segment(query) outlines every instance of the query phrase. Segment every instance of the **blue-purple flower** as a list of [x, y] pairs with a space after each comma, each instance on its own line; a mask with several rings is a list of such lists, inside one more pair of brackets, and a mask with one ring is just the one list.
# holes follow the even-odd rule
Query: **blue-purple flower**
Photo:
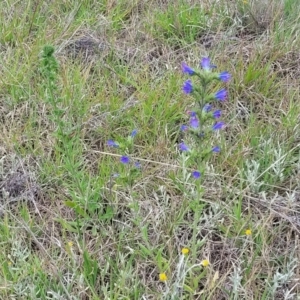
[[141, 163], [139, 162], [135, 162], [134, 164], [137, 169], [141, 169]]
[[127, 156], [123, 156], [120, 158], [120, 162], [124, 164], [128, 164], [130, 162], [130, 158]]
[[118, 148], [119, 146], [120, 145], [113, 140], [108, 140], [107, 143], [108, 146], [111, 147]]
[[223, 122], [216, 122], [213, 126], [212, 128], [214, 131], [222, 129], [225, 127], [225, 123]]
[[188, 126], [186, 125], [181, 125], [180, 128], [181, 131], [187, 131], [188, 130]]
[[228, 82], [231, 78], [231, 74], [226, 71], [222, 72], [221, 72], [218, 77], [219, 77], [220, 80], [224, 82]]
[[179, 144], [179, 149], [184, 152], [185, 152], [190, 150], [188, 146], [185, 144], [183, 143], [185, 142], [183, 142]]
[[199, 121], [197, 117], [192, 117], [190, 120], [190, 126], [193, 128], [198, 128], [199, 126]]
[[203, 110], [203, 111], [207, 113], [212, 109], [212, 105], [208, 103], [204, 105]]
[[222, 102], [226, 100], [227, 96], [227, 90], [223, 88], [224, 89], [222, 89], [215, 93], [215, 99], [216, 99]]
[[194, 171], [193, 170], [192, 175], [195, 179], [199, 179], [201, 177], [201, 173], [198, 171]]
[[185, 94], [189, 94], [193, 92], [193, 88], [192, 83], [190, 79], [189, 79], [185, 81], [183, 86], [182, 89]]
[[212, 148], [212, 152], [215, 153], [219, 153], [220, 151], [220, 147], [219, 146], [215, 146]]
[[221, 110], [217, 110], [213, 112], [213, 117], [216, 119], [220, 118], [222, 113], [221, 114]]
[[211, 68], [210, 59], [208, 57], [204, 57], [203, 59], [202, 57], [201, 64], [202, 68], [207, 71], [209, 71]]
[[139, 130], [135, 129], [131, 132], [131, 137], [133, 138], [137, 135], [138, 131]]
[[182, 72], [189, 75], [194, 75], [195, 73], [195, 71], [190, 67], [186, 64], [184, 63], [182, 63]]
[[191, 117], [195, 117], [197, 115], [195, 111], [188, 111], [188, 113]]
[[200, 61], [201, 66], [205, 71], [209, 71], [214, 68], [216, 68], [216, 66], [211, 64], [210, 59], [209, 57], [204, 57], [203, 59], [202, 57], [201, 63]]

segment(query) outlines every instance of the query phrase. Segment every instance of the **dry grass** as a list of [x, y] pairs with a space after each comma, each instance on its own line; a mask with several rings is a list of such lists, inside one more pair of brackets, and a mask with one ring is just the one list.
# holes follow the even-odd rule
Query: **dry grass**
[[[194, 1], [139, 1], [86, 1], [77, 6], [71, 1], [3, 3], [0, 10], [4, 26], [0, 31], [0, 213], [0, 299], [275, 299], [296, 299], [300, 293], [299, 278], [300, 189], [299, 122], [299, 86], [300, 58], [298, 54], [297, 18], [288, 9], [291, 1], [221, 1], [207, 0], [200, 4]], [[219, 70], [227, 69], [234, 78], [228, 85], [229, 99], [222, 105], [223, 117], [228, 126], [216, 139], [223, 151], [207, 163], [201, 199], [197, 198], [195, 182], [183, 182], [177, 145], [183, 138], [178, 128], [185, 120], [187, 111], [193, 107], [192, 99], [182, 94], [180, 89], [184, 79], [179, 66], [184, 61], [193, 66], [198, 65], [200, 56], [211, 56]], [[119, 153], [106, 146], [107, 139], [124, 140], [134, 127], [139, 129], [131, 155], [142, 163], [142, 171], [132, 183], [126, 184], [112, 176], [124, 171], [119, 163]], [[49, 100], [49, 91], [41, 73], [41, 55], [43, 47], [48, 44], [55, 46], [59, 69], [54, 96], [63, 112], [58, 119]], [[186, 264], [182, 290], [173, 288], [179, 281], [177, 274], [183, 246], [190, 249], [189, 255], [184, 257]], [[157, 275], [165, 271], [169, 280], [160, 283]], [[208, 268], [198, 266], [204, 258], [210, 260]], [[251, 235], [245, 236], [245, 229], [251, 229]]]

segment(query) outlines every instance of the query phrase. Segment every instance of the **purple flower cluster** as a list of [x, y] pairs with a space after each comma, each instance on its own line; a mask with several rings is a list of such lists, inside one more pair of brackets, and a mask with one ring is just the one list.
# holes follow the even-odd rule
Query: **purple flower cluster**
[[[191, 115], [190, 116], [189, 125], [186, 125], [184, 124], [180, 126], [180, 130], [184, 132], [184, 131], [188, 131], [190, 129], [195, 130], [199, 129], [200, 125], [200, 122], [196, 112], [192, 111], [188, 113]], [[215, 122], [211, 129], [214, 131], [216, 131], [224, 128], [225, 127], [225, 123], [223, 122]], [[214, 119], [218, 119], [220, 118], [222, 114], [221, 110], [215, 110], [215, 111], [211, 113], [211, 115]], [[209, 106], [203, 108], [203, 111], [207, 113], [211, 110], [211, 107], [207, 107]]]
[[[120, 144], [119, 143], [111, 139], [107, 141], [107, 146], [114, 148], [120, 148]], [[122, 155], [120, 158], [120, 162], [125, 165], [128, 165], [131, 161], [130, 157], [126, 155]], [[137, 129], [134, 129], [129, 136], [129, 140], [130, 138], [132, 139], [137, 135], [138, 131]], [[135, 162], [134, 164], [136, 168], [140, 169], [141, 167], [140, 163], [139, 162]]]
[[[196, 111], [188, 111], [190, 117], [188, 125], [181, 125], [180, 129], [184, 132], [191, 131], [195, 136], [207, 139], [208, 137], [207, 133], [211, 130], [212, 132], [220, 130], [225, 127], [225, 123], [217, 120], [221, 118], [222, 114], [220, 109], [213, 110], [212, 100], [216, 100], [216, 102], [222, 102], [226, 101], [228, 94], [227, 90], [223, 88], [212, 94], [207, 95], [207, 90], [206, 88], [207, 84], [214, 80], [218, 80], [222, 82], [226, 83], [231, 79], [231, 75], [226, 71], [217, 74], [214, 70], [216, 66], [212, 64], [209, 57], [203, 57], [200, 63], [201, 70], [196, 70], [187, 65], [186, 63], [182, 63], [182, 72], [190, 76], [199, 77], [202, 87], [203, 88], [195, 88], [191, 79], [186, 80], [181, 88], [185, 94], [192, 94], [196, 99], [199, 104], [200, 108], [196, 109]], [[182, 141], [179, 145], [179, 150], [183, 152], [189, 152], [193, 155], [197, 152], [190, 149], [191, 148]], [[204, 153], [220, 153], [220, 146], [214, 146], [209, 150], [205, 150]], [[195, 170], [192, 174], [193, 178], [197, 179], [201, 177], [201, 173]], [[207, 126], [206, 123], [208, 119], [214, 119], [215, 121], [213, 125]]]
[[[209, 57], [205, 57], [201, 60], [200, 64], [203, 70], [207, 73], [212, 71], [212, 69], [216, 68], [216, 66], [211, 64]], [[231, 74], [226, 71], [220, 73], [216, 73], [214, 77], [211, 78], [216, 79], [226, 83], [227, 82], [231, 79]], [[194, 90], [194, 88], [191, 80], [189, 79], [184, 82], [182, 89], [185, 94], [191, 94]], [[182, 63], [182, 71], [183, 73], [191, 76], [196, 75], [202, 76], [197, 73], [193, 68], [189, 67], [186, 63]], [[225, 101], [227, 96], [227, 90], [223, 89], [221, 90], [215, 94], [215, 99], [219, 100], [220, 101]]]

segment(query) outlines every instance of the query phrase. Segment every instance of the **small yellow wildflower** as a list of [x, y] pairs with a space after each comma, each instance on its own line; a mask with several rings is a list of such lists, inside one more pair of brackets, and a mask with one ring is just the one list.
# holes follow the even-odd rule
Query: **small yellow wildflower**
[[187, 255], [189, 253], [189, 249], [187, 248], [182, 248], [182, 251], [181, 251], [183, 255]]
[[74, 243], [72, 241], [68, 241], [66, 244], [65, 249], [68, 254], [72, 256], [74, 255], [73, 251], [73, 247]]
[[204, 267], [210, 266], [209, 265], [210, 263], [208, 259], [205, 259], [201, 261], [201, 265]]
[[245, 234], [248, 236], [250, 236], [252, 233], [251, 229], [247, 229], [246, 231], [245, 229]]
[[168, 278], [167, 277], [166, 273], [160, 273], [159, 276], [159, 280], [163, 282], [167, 281]]

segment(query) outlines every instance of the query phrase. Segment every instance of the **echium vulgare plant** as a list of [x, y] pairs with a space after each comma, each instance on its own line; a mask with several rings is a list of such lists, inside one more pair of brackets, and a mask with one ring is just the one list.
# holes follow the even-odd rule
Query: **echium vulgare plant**
[[141, 168], [141, 164], [137, 161], [133, 161], [133, 160], [129, 155], [129, 153], [132, 153], [134, 144], [134, 139], [138, 132], [138, 130], [134, 129], [129, 136], [125, 139], [118, 139], [121, 141], [116, 141], [111, 139], [107, 141], [107, 146], [114, 148], [117, 148], [122, 155], [120, 158], [121, 168], [121, 172], [112, 174], [113, 177], [121, 183], [129, 187], [133, 187], [132, 186], [139, 173]]
[[[182, 178], [175, 178], [178, 187], [182, 190], [189, 207], [193, 212], [193, 224], [191, 224], [192, 231], [190, 239], [187, 246], [182, 249], [182, 255], [179, 256], [179, 261], [176, 267], [177, 271], [174, 275], [164, 269], [159, 275], [159, 280], [165, 282], [166, 286], [163, 299], [173, 300], [182, 299], [184, 290], [192, 292], [197, 289], [198, 281], [186, 281], [186, 277], [195, 278], [204, 278], [210, 265], [209, 258], [200, 253], [200, 249], [205, 242], [198, 239], [199, 233], [199, 222], [207, 217], [201, 215], [206, 202], [201, 201], [203, 194], [203, 189], [201, 182], [206, 164], [210, 156], [221, 151], [220, 146], [213, 143], [213, 136], [215, 132], [224, 128], [226, 124], [219, 120], [222, 114], [221, 110], [217, 108], [217, 103], [227, 100], [227, 91], [224, 87], [216, 92], [211, 92], [210, 84], [215, 81], [228, 82], [232, 76], [227, 72], [223, 72], [219, 73], [214, 71], [216, 67], [212, 65], [209, 58], [207, 56], [200, 61], [201, 69], [194, 69], [183, 63], [182, 68], [183, 73], [193, 77], [193, 82], [190, 78], [184, 82], [182, 89], [184, 93], [195, 97], [195, 108], [188, 112], [189, 120], [187, 124], [183, 124], [180, 129], [184, 134], [184, 140], [178, 145], [181, 152], [182, 174]], [[185, 183], [192, 177], [196, 180], [194, 185]], [[202, 257], [202, 261], [198, 262], [199, 256]], [[190, 170], [195, 170], [191, 173], [190, 174]]]
[[185, 132], [190, 134], [194, 147], [192, 147], [184, 142], [179, 143], [179, 150], [187, 154], [187, 159], [185, 162], [184, 167], [196, 167], [196, 170], [192, 172], [192, 176], [196, 179], [200, 178], [204, 170], [204, 165], [207, 160], [213, 153], [217, 153], [221, 150], [219, 146], [211, 144], [212, 136], [213, 133], [225, 127], [225, 123], [219, 120], [222, 114], [221, 109], [215, 109], [215, 103], [226, 101], [228, 95], [227, 90], [223, 88], [213, 93], [210, 92], [209, 85], [214, 81], [228, 82], [232, 76], [227, 71], [219, 73], [214, 71], [213, 70], [217, 67], [213, 65], [208, 57], [204, 57], [200, 62], [202, 69], [196, 70], [183, 63], [182, 68], [183, 73], [198, 79], [198, 84], [194, 83], [189, 79], [184, 82], [182, 89], [185, 94], [192, 95], [195, 99], [196, 106], [193, 110], [188, 112], [190, 117], [188, 124], [181, 125], [181, 131]]

